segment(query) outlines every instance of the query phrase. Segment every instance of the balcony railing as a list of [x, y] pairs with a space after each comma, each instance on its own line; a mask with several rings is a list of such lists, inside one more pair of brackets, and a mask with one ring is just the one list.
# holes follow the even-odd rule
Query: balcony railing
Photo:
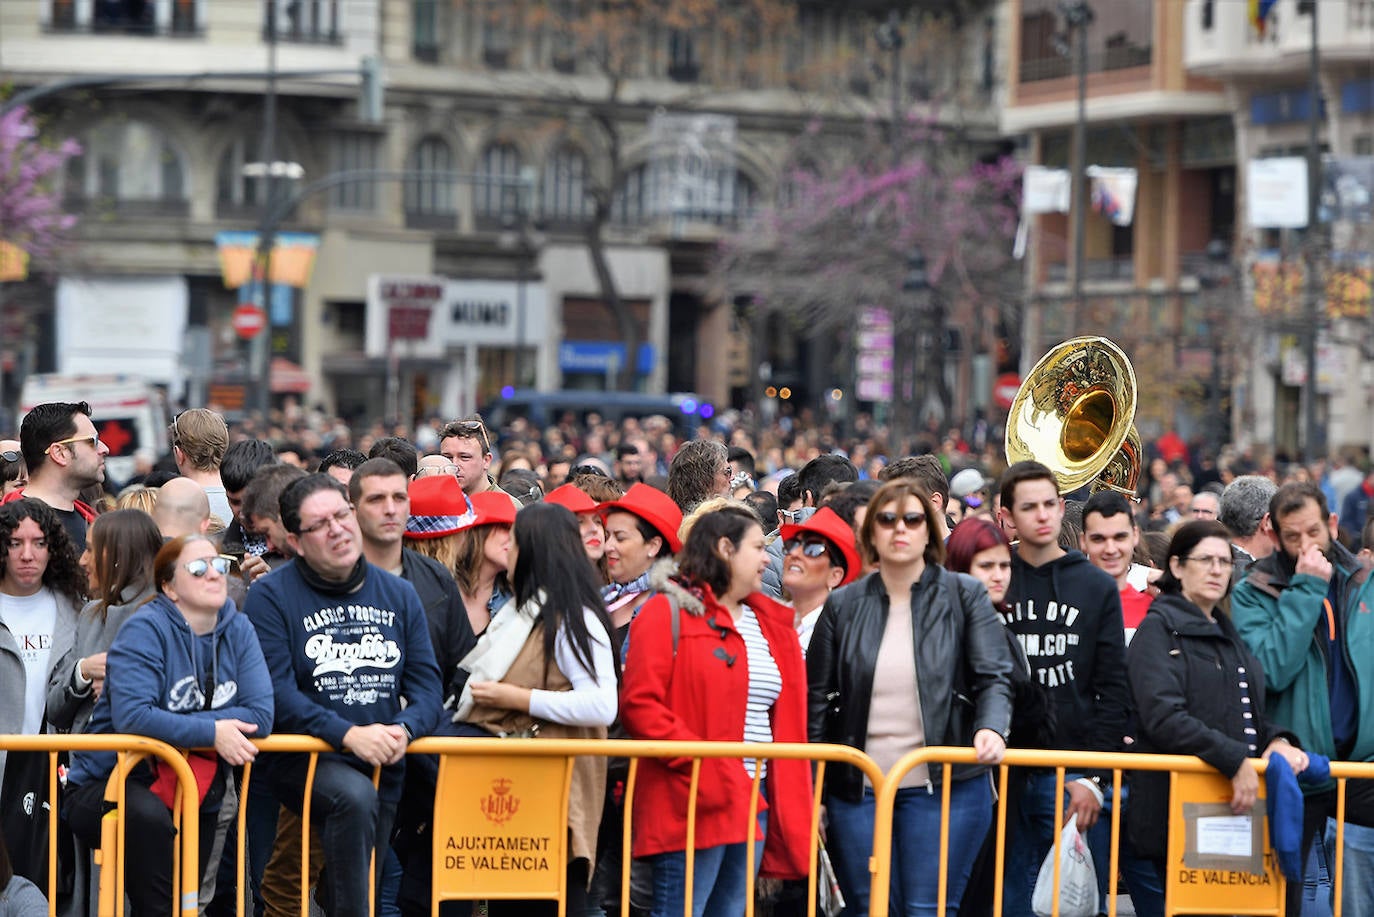
[[190, 203], [187, 199], [169, 198], [132, 198], [116, 199], [108, 197], [91, 197], [68, 195], [63, 200], [64, 209], [71, 213], [93, 214], [97, 213], [130, 218], [165, 218], [184, 219], [190, 215]]
[[187, 37], [199, 35], [203, 26], [199, 13], [200, 4], [194, 0], [180, 0], [163, 9], [163, 16], [158, 16], [160, 5], [153, 0], [146, 0], [142, 3], [96, 4], [82, 12], [76, 0], [50, 0], [47, 30], [53, 33], [121, 34], [126, 35]]
[[[1121, 281], [1134, 281], [1134, 256], [1127, 255], [1110, 258], [1085, 260], [1083, 268], [1083, 281], [1088, 282]], [[1067, 265], [1061, 262], [1047, 264], [1047, 283], [1063, 283], [1069, 281]]]
[[[1150, 65], [1152, 58], [1152, 45], [1124, 45], [1110, 48], [1102, 52], [1088, 55], [1088, 73], [1119, 70]], [[1020, 81], [1024, 83], [1068, 77], [1075, 73], [1075, 59], [1071, 56], [1054, 55], [1047, 57], [1023, 60], [1020, 67]]]

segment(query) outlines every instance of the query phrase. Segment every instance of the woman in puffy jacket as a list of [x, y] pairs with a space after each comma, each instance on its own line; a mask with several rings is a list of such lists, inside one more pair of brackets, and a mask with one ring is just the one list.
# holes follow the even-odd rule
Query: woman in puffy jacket
[[[804, 664], [791, 609], [759, 593], [768, 558], [760, 518], [744, 506], [731, 506], [700, 517], [679, 556], [679, 573], [648, 601], [631, 624], [621, 699], [621, 721], [632, 738], [662, 741], [804, 742], [805, 716]], [[799, 879], [807, 874], [811, 809], [810, 765], [805, 760], [702, 759], [696, 809], [692, 914], [743, 914], [747, 883], [749, 810], [754, 775], [760, 773], [761, 791], [754, 863], [764, 876]], [[676, 917], [684, 913], [687, 821], [692, 759], [645, 758], [641, 762], [633, 806], [634, 856], [654, 858], [653, 916]]]
[[[859, 534], [865, 559], [879, 570], [833, 593], [818, 620], [807, 655], [810, 741], [852, 745], [866, 751], [886, 773], [906, 753], [927, 745], [973, 745], [980, 765], [954, 767], [950, 803], [946, 914], [956, 914], [973, 863], [990, 823], [993, 795], [987, 767], [1002, 760], [1011, 717], [1011, 652], [985, 588], [975, 578], [943, 569], [944, 552], [934, 508], [926, 491], [910, 478], [887, 482], [871, 499]], [[941, 767], [921, 765], [902, 777], [896, 799], [892, 859], [894, 902], [904, 914], [936, 914], [940, 871]], [[828, 846], [850, 914], [867, 914], [875, 796], [872, 788], [856, 768], [833, 765], [826, 770], [824, 795], [829, 821]]]

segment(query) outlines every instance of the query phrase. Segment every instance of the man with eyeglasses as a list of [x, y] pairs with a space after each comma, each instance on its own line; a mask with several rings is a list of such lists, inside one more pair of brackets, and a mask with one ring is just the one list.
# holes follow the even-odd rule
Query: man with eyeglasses
[[90, 404], [83, 402], [52, 402], [37, 405], [25, 415], [20, 431], [21, 454], [29, 473], [28, 486], [4, 498], [5, 503], [21, 495], [41, 500], [53, 509], [73, 542], [78, 555], [85, 551], [88, 527], [95, 515], [91, 507], [77, 498], [83, 489], [103, 483], [105, 479], [105, 458], [110, 450], [100, 440], [90, 416]]
[[[1232, 594], [1232, 618], [1244, 642], [1262, 665], [1267, 677], [1266, 714], [1271, 720], [1296, 734], [1303, 750], [1346, 761], [1374, 761], [1374, 689], [1374, 616], [1367, 611], [1374, 598], [1369, 592], [1367, 569], [1337, 540], [1338, 522], [1319, 487], [1309, 481], [1281, 485], [1268, 504], [1275, 552], [1254, 562]], [[1344, 910], [1354, 913], [1374, 895], [1374, 857], [1374, 793], [1367, 787], [1372, 781], [1351, 781], [1347, 795]], [[1300, 785], [1304, 793], [1303, 857], [1305, 881], [1288, 883], [1288, 913], [1298, 913], [1305, 884], [1321, 885], [1333, 859], [1334, 831], [1328, 831], [1327, 818], [1336, 815], [1334, 782]]]
[[[488, 490], [503, 493], [489, 472], [493, 456], [488, 431], [480, 417], [470, 419], [453, 421], [445, 425], [440, 432], [439, 454], [457, 468], [456, 475], [466, 494], [470, 497]], [[517, 498], [509, 497], [518, 511], [523, 506]]]
[[[375, 864], [380, 871], [401, 791], [405, 749], [411, 740], [431, 733], [439, 721], [442, 704], [440, 678], [421, 601], [413, 585], [365, 560], [358, 523], [343, 486], [329, 475], [316, 473], [289, 484], [280, 496], [280, 516], [296, 559], [253, 583], [244, 609], [256, 628], [275, 685], [277, 732], [318, 736], [339, 751], [319, 757], [311, 796], [312, 824], [318, 830], [325, 860], [317, 897], [330, 917], [369, 916], [369, 864], [376, 846], [383, 846]], [[262, 766], [280, 802], [292, 813], [300, 814], [309, 756], [304, 754], [270, 755]], [[295, 911], [299, 884], [270, 880], [300, 849], [278, 838], [262, 889], [269, 912]], [[375, 765], [382, 768], [380, 785], [374, 790], [371, 777]]]
[[[1026, 461], [1013, 464], [1000, 479], [1001, 513], [1020, 536], [1012, 557], [1012, 574], [1002, 618], [1024, 648], [1033, 678], [1046, 688], [1056, 708], [1055, 734], [1049, 746], [1060, 750], [1121, 751], [1128, 721], [1128, 691], [1125, 676], [1125, 642], [1121, 601], [1115, 580], [1076, 550], [1066, 551], [1059, 543], [1065, 508], [1054, 473], [1040, 462]], [[1031, 897], [1040, 865], [1060, 828], [1055, 819], [1055, 772], [1028, 771], [1020, 812], [1007, 843], [1008, 857], [1005, 874], [1005, 914], [1031, 917]], [[1110, 820], [1102, 817], [1105, 787], [1110, 792], [1110, 774], [1082, 772], [1067, 774], [1065, 811], [1087, 835], [1095, 862], [1110, 863]], [[1105, 868], [1099, 876], [1099, 889], [1105, 894], [1108, 876]]]

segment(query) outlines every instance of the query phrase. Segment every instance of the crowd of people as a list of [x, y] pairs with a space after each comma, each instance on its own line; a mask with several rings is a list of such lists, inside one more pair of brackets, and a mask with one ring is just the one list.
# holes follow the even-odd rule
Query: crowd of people
[[[667, 419], [567, 419], [540, 431], [519, 420], [497, 432], [475, 417], [403, 431], [311, 431], [311, 424], [232, 428], [211, 409], [184, 410], [169, 427], [170, 453], [117, 486], [105, 479], [105, 447], [86, 403], [48, 403], [33, 408], [0, 455], [0, 731], [144, 734], [188, 750], [201, 801], [201, 911], [233, 914], [236, 846], [243, 842], [258, 912], [296, 913], [303, 884], [328, 915], [372, 914], [410, 914], [429, 913], [434, 762], [405, 754], [411, 740], [430, 735], [836, 743], [864, 750], [885, 772], [914, 748], [971, 746], [976, 762], [950, 770], [947, 861], [940, 862], [943, 769], [918, 765], [900, 779], [894, 821], [892, 902], [900, 914], [937, 914], [944, 871], [946, 914], [991, 914], [995, 808], [1008, 814], [1003, 914], [1025, 915], [1061, 809], [1085, 834], [1098, 864], [1110, 863], [1111, 772], [1070, 772], [1060, 801], [1054, 771], [1018, 771], [1008, 798], [996, 799], [992, 774], [1009, 747], [1196, 754], [1231, 781], [1235, 813], [1255, 806], [1260, 780], [1251, 758], [1278, 759], [1303, 778], [1316, 760], [1374, 760], [1374, 627], [1369, 624], [1367, 507], [1374, 485], [1348, 463], [1283, 468], [1232, 454], [1195, 458], [1173, 434], [1155, 443], [1139, 492], [1062, 493], [1053, 469], [1033, 461], [1004, 465], [986, 427], [929, 438], [920, 454], [888, 455], [875, 435], [838, 445], [800, 419], [751, 433], [743, 425], [680, 441]], [[622, 870], [630, 869], [631, 912], [667, 915], [741, 913], [752, 862], [772, 914], [807, 913], [813, 791], [809, 764], [760, 757], [703, 760], [697, 790], [691, 889], [687, 889], [689, 763], [645, 758], [628, 812], [625, 759], [578, 758], [568, 816], [568, 913], [618, 912]], [[125, 795], [126, 887], [135, 915], [173, 912], [173, 778], [142, 765]], [[867, 914], [875, 794], [861, 770], [832, 764], [822, 783], [825, 840], [848, 915]], [[1134, 774], [1123, 798], [1122, 883], [1139, 915], [1163, 914], [1168, 776]], [[1335, 784], [1306, 781], [1288, 914], [1330, 913]], [[79, 850], [57, 888], [74, 902], [88, 893], [84, 852], [99, 845], [111, 754], [72, 753], [59, 811]], [[1374, 796], [1353, 783], [1346, 806], [1344, 913], [1360, 915], [1374, 900]], [[274, 732], [317, 737], [334, 748], [312, 768], [309, 875], [300, 874], [308, 755], [262, 754], [251, 740]], [[46, 784], [41, 762], [10, 755], [0, 766], [3, 795]], [[46, 887], [46, 866], [4, 822], [15, 873]], [[491, 901], [487, 913], [532, 913], [551, 904]], [[235, 770], [253, 760], [255, 777], [240, 800]], [[634, 841], [627, 865], [619, 847], [626, 818]]]

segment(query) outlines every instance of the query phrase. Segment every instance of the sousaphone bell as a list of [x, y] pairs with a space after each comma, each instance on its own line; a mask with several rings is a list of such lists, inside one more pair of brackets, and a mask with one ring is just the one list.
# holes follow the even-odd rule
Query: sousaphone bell
[[1008, 463], [1034, 459], [1049, 467], [1055, 473], [1061, 493], [1068, 493], [1090, 484], [1092, 491], [1112, 489], [1134, 500], [1141, 467], [1142, 443], [1134, 426], [1137, 398], [1135, 372], [1123, 351], [1110, 340], [1095, 335], [1071, 339], [1054, 347], [1040, 359], [1020, 386], [1009, 412], [1004, 445]]

